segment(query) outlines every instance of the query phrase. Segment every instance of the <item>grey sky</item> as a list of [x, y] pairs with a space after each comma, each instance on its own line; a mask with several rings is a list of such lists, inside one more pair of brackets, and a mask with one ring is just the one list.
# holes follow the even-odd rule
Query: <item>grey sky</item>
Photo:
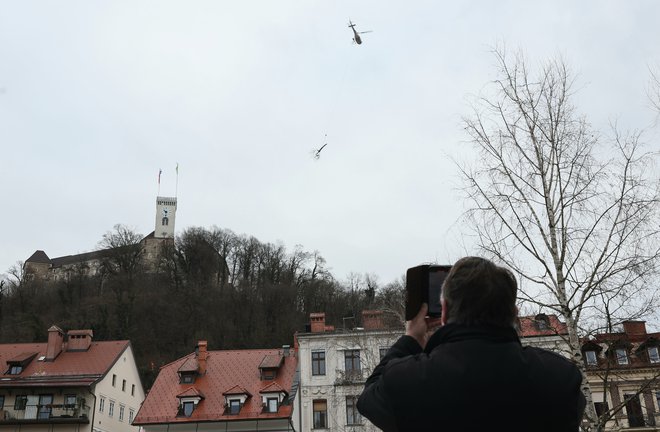
[[[0, 218], [0, 273], [41, 248], [51, 257], [93, 250], [104, 232], [121, 222], [145, 234], [153, 230], [158, 169], [163, 168], [161, 195], [175, 194], [175, 164], [179, 163], [177, 231], [190, 226], [219, 226], [292, 248], [297, 244], [321, 252], [336, 277], [343, 278], [351, 271], [376, 273], [384, 283], [404, 274], [406, 268], [425, 261], [451, 262], [471, 249], [469, 240], [463, 241], [457, 219], [463, 210], [453, 158], [468, 160], [472, 157], [459, 121], [468, 111], [467, 100], [495, 76], [490, 48], [499, 42], [525, 51], [533, 64], [560, 53], [578, 74], [578, 107], [603, 131], [612, 118], [625, 128], [645, 127], [653, 118], [645, 95], [649, 66], [660, 65], [659, 1], [398, 1], [58, 1], [0, 0], [0, 194], [4, 202]], [[371, 30], [360, 47], [351, 43], [350, 18], [362, 30]], [[316, 162], [309, 153], [323, 144], [326, 133], [328, 145]], [[645, 135], [657, 147], [657, 128]]]

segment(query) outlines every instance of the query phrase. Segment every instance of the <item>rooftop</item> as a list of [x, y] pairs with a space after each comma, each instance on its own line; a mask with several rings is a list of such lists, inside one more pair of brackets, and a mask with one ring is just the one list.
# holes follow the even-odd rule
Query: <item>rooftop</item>
[[[255, 419], [273, 419], [290, 418], [293, 409], [292, 405], [281, 405], [277, 413], [265, 413], [263, 409], [260, 391], [267, 387], [273, 389], [281, 389], [290, 395], [298, 359], [293, 356], [283, 356], [281, 349], [256, 349], [247, 350], [207, 351], [206, 373], [196, 377], [194, 383], [181, 384], [178, 372], [185, 365], [191, 365], [195, 357], [195, 352], [162, 367], [152, 388], [134, 420], [135, 425], [170, 423], [181, 423], [205, 421], [229, 421]], [[179, 397], [197, 393], [204, 395], [204, 399], [200, 401], [189, 418], [179, 415]], [[250, 394], [238, 414], [225, 414], [225, 394]], [[271, 364], [272, 359], [284, 358], [275, 380], [260, 380], [260, 368], [261, 363]]]

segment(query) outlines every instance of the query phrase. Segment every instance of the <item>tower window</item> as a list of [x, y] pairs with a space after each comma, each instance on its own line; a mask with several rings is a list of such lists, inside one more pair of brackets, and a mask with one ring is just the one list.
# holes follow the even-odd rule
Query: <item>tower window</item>
[[167, 226], [169, 221], [168, 217], [163, 217], [162, 220], [162, 224], [163, 226]]

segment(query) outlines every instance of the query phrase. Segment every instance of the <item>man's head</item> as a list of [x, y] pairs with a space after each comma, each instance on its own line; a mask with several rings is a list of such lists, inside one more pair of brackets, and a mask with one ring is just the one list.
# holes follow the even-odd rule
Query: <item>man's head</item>
[[517, 282], [511, 271], [507, 269], [496, 265], [490, 261], [479, 257], [465, 257], [456, 262], [452, 267], [444, 282], [442, 289], [442, 321], [446, 323], [458, 323], [468, 325], [475, 325], [486, 324], [504, 326], [513, 325], [517, 317], [517, 309], [515, 304], [517, 292]]

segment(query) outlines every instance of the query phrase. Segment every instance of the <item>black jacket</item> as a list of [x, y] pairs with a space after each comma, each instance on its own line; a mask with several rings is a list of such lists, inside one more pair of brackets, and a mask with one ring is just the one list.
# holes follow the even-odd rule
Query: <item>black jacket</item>
[[494, 326], [468, 327], [456, 324], [448, 324], [439, 329], [430, 339], [425, 350], [410, 336], [403, 336], [394, 344], [366, 382], [364, 390], [358, 401], [357, 407], [361, 414], [384, 431], [484, 431], [488, 430], [517, 431], [577, 431], [585, 406], [585, 400], [580, 388], [582, 380], [581, 374], [575, 365], [560, 355], [542, 349], [522, 346], [514, 329]]

